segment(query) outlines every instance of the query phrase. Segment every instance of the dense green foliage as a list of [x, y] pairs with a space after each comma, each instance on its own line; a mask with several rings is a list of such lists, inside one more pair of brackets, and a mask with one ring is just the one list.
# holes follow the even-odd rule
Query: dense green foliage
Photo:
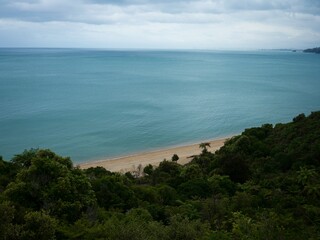
[[305, 49], [303, 52], [311, 53], [315, 53], [320, 54], [320, 47], [316, 47], [318, 48]]
[[146, 166], [140, 174], [123, 174], [110, 172], [100, 167], [83, 170], [73, 166], [70, 159], [61, 157], [48, 150], [32, 149], [15, 156], [11, 161], [7, 162], [0, 158], [0, 239], [162, 239], [299, 239], [320, 239], [320, 112], [315, 112], [307, 117], [303, 114], [294, 118], [292, 123], [272, 125], [266, 124], [260, 127], [246, 129], [243, 133], [228, 140], [222, 148], [214, 153], [209, 152], [207, 143], [201, 143], [202, 153], [185, 166], [177, 164], [178, 156], [174, 156], [171, 161], [164, 160], [158, 167]]

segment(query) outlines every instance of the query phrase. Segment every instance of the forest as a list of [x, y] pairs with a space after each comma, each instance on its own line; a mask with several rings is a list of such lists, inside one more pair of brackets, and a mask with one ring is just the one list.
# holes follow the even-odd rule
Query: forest
[[310, 53], [313, 53], [320, 54], [320, 47], [315, 47], [317, 48], [306, 49], [302, 52]]
[[5, 160], [0, 157], [0, 239], [116, 239], [120, 240], [157, 239], [179, 240], [208, 239], [308, 239], [315, 240], [320, 238], [320, 112], [313, 112], [309, 115], [301, 114], [294, 117], [291, 123], [268, 124], [244, 130], [241, 134], [228, 140], [222, 148], [215, 152], [209, 152], [206, 143], [201, 144], [202, 154], [195, 156], [187, 165], [180, 165], [178, 156], [165, 160], [157, 167], [150, 165], [136, 171], [123, 174], [112, 172], [100, 167], [83, 170], [73, 164], [70, 158], [60, 156], [47, 149], [30, 149], [16, 155], [10, 160]]

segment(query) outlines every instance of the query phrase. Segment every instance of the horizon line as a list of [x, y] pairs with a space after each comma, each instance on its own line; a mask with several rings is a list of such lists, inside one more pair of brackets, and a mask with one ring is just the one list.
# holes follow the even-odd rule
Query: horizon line
[[221, 48], [217, 49], [203, 48], [111, 48], [89, 47], [19, 47], [6, 47], [0, 46], [0, 49], [61, 49], [88, 50], [98, 50], [119, 51], [291, 51], [295, 50], [297, 51], [301, 51], [306, 50], [303, 48], [249, 48], [241, 48], [243, 49], [237, 48]]

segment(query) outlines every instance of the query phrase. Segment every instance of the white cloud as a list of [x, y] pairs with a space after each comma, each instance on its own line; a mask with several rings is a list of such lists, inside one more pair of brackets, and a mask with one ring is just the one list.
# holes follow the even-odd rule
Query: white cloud
[[220, 0], [166, 1], [149, 1], [145, 0], [127, 1], [80, 1], [72, 0], [4, 1], [0, 1], [3, 7], [0, 11], [0, 46], [57, 47], [141, 48], [275, 48], [292, 47], [303, 48], [319, 44], [320, 22], [320, 14], [314, 14], [315, 9], [320, 9], [319, 2], [310, 0], [301, 1], [295, 0], [271, 1], [251, 0], [238, 1], [234, 0], [224, 1]]

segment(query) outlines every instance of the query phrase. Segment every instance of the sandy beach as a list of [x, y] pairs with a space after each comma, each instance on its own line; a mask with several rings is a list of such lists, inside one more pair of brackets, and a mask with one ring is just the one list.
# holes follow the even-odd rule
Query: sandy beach
[[[102, 160], [79, 164], [80, 168], [85, 169], [87, 168], [100, 166], [105, 168], [110, 171], [117, 172], [121, 172], [134, 171], [141, 164], [142, 168], [149, 164], [156, 166], [165, 159], [170, 160], [174, 153], [179, 156], [178, 164], [185, 164], [192, 160], [191, 159], [190, 156], [197, 155], [201, 153], [201, 149], [199, 147], [199, 143], [194, 144], [183, 146], [168, 148], [155, 151], [145, 152], [123, 157]], [[209, 142], [211, 147], [208, 148], [208, 151], [214, 152], [224, 145], [225, 141], [231, 137], [226, 137], [228, 138], [217, 139], [205, 142]]]

